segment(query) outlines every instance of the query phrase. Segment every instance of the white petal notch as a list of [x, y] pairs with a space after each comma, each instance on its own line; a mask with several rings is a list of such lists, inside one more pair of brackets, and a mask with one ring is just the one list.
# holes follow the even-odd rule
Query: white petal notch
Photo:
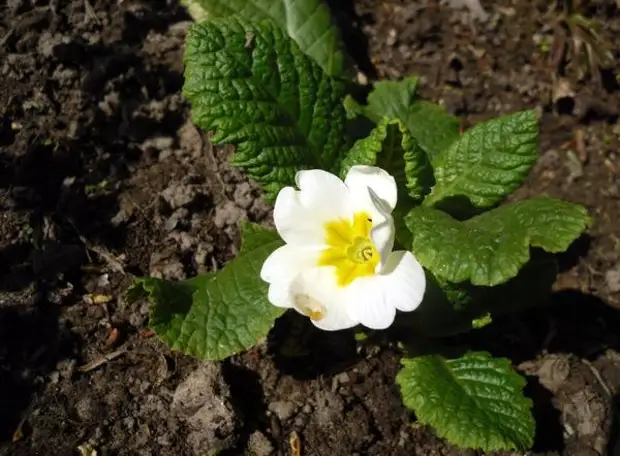
[[274, 211], [274, 221], [278, 232], [286, 244], [271, 254], [264, 263], [260, 274], [262, 279], [270, 285], [268, 298], [273, 305], [285, 308], [293, 308], [310, 319], [317, 328], [330, 331], [345, 329], [361, 324], [372, 329], [385, 329], [393, 323], [397, 311], [409, 312], [414, 310], [421, 304], [426, 288], [425, 271], [410, 251], [393, 251], [395, 230], [392, 212], [397, 202], [397, 189], [395, 180], [390, 174], [380, 168], [368, 166], [353, 166], [343, 181], [334, 175], [322, 170], [301, 170], [296, 177], [297, 189], [290, 187], [283, 188], [277, 196]]

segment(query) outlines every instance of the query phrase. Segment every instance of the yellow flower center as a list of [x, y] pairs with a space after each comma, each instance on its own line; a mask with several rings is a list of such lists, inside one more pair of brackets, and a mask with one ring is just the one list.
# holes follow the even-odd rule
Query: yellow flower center
[[319, 260], [319, 266], [335, 266], [338, 286], [345, 287], [359, 277], [374, 275], [376, 267], [379, 263], [380, 257], [370, 237], [372, 222], [371, 216], [363, 211], [355, 214], [352, 220], [342, 219], [328, 222], [324, 225], [325, 231], [325, 242], [328, 247], [322, 251]]

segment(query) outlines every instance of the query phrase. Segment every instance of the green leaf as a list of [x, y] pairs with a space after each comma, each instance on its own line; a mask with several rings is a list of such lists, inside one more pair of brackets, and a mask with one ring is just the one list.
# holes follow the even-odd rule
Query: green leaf
[[326, 73], [333, 76], [352, 74], [349, 67], [349, 60], [340, 31], [334, 21], [329, 8], [322, 0], [194, 0], [190, 3], [198, 4], [204, 12], [198, 16], [202, 19], [206, 16], [213, 18], [225, 18], [233, 16], [239, 16], [251, 22], [258, 22], [265, 19], [270, 19], [293, 39], [302, 51], [317, 62]]
[[459, 138], [459, 134], [460, 122], [458, 118], [447, 113], [443, 107], [426, 101], [418, 100], [411, 106], [403, 120], [414, 137], [426, 152], [434, 166], [438, 156]]
[[480, 449], [486, 452], [502, 450], [527, 450], [533, 445], [535, 425], [531, 412], [532, 401], [522, 395], [526, 380], [512, 369], [510, 360], [491, 357], [487, 352], [470, 352], [459, 358], [449, 360], [437, 355], [421, 356], [402, 360], [403, 368], [395, 379], [400, 387], [405, 406], [415, 411], [416, 416], [421, 423], [433, 426], [439, 436], [462, 448]]
[[437, 183], [424, 203], [428, 205], [435, 205], [449, 198], [465, 197], [477, 208], [491, 207], [499, 203], [522, 183], [538, 156], [538, 127], [536, 115], [533, 111], [524, 111], [490, 120], [479, 124], [466, 131], [463, 135], [433, 161], [435, 176]]
[[138, 279], [130, 292], [135, 297], [138, 292], [146, 293], [151, 303], [150, 326], [170, 348], [203, 359], [220, 360], [253, 346], [268, 333], [276, 318], [284, 312], [267, 301], [268, 285], [260, 279], [259, 274], [262, 264], [271, 252], [283, 244], [276, 232], [245, 222], [242, 227], [242, 249], [238, 256], [220, 271], [199, 276], [183, 281], [170, 281], [149, 277]]
[[361, 108], [366, 116], [377, 122], [384, 117], [401, 120], [418, 144], [426, 153], [429, 159], [433, 164], [437, 156], [459, 138], [459, 119], [449, 114], [441, 107], [435, 104], [421, 100], [415, 98], [418, 82], [417, 78], [408, 77], [397, 81], [380, 81], [374, 84], [373, 89], [368, 96], [367, 105]]
[[402, 114], [407, 112], [414, 102], [417, 89], [419, 82], [418, 78], [412, 77], [407, 77], [401, 80], [385, 80], [375, 82], [372, 89], [367, 98], [367, 108], [370, 116], [375, 117], [375, 122], [384, 117], [394, 119], [402, 119]]
[[584, 231], [590, 220], [584, 207], [575, 204], [542, 196], [499, 207], [465, 221], [459, 221], [444, 212], [422, 206], [413, 209], [406, 217], [405, 223], [413, 235], [412, 250], [422, 265], [437, 275], [451, 282], [457, 283], [470, 280], [472, 284], [491, 286], [502, 283], [515, 276], [530, 257], [530, 246], [540, 248], [551, 253], [563, 252]]
[[232, 143], [237, 146], [233, 164], [244, 167], [250, 176], [263, 186], [268, 199], [273, 199], [282, 187], [293, 183], [296, 172], [301, 169], [317, 168], [338, 172], [341, 157], [349, 147], [345, 127], [346, 117], [343, 104], [345, 93], [344, 85], [326, 75], [316, 63], [300, 51], [299, 47], [270, 20], [254, 24], [238, 18], [229, 17], [225, 19], [215, 19], [195, 25], [189, 31], [185, 56], [186, 67], [183, 94], [191, 102], [193, 121], [204, 130], [217, 130], [212, 140], [216, 144]]
[[357, 140], [342, 162], [341, 176], [344, 177], [351, 166], [360, 165], [378, 166], [387, 171], [394, 176], [400, 190], [405, 190], [406, 195], [416, 200], [420, 200], [428, 191], [433, 183], [433, 177], [432, 170], [425, 154], [408, 132], [405, 126], [399, 120], [391, 120], [386, 117], [379, 121], [368, 137]]

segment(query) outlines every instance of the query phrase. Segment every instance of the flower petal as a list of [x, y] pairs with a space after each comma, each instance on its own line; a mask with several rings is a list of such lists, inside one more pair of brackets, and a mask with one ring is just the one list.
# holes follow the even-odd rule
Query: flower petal
[[373, 216], [373, 226], [370, 233], [371, 238], [375, 247], [379, 253], [380, 257], [380, 262], [377, 266], [377, 273], [385, 268], [387, 259], [394, 246], [395, 238], [395, 226], [393, 218], [387, 205], [381, 200], [377, 196], [373, 190], [369, 189], [370, 198], [376, 209]]
[[303, 270], [311, 268], [315, 266], [318, 260], [318, 251], [297, 248], [291, 245], [284, 245], [270, 254], [263, 264], [260, 273], [260, 278], [270, 284], [268, 298], [271, 303], [279, 307], [292, 307], [293, 303], [291, 299], [290, 290], [291, 283]]
[[286, 187], [281, 190], [276, 199], [274, 210], [274, 221], [278, 232], [287, 244], [312, 247], [320, 247], [324, 246], [325, 231], [324, 226], [326, 222], [350, 217], [351, 211], [347, 187], [338, 177], [323, 170], [305, 170], [297, 173], [296, 180], [299, 191], [291, 187]]
[[299, 274], [291, 286], [291, 291], [294, 303], [294, 308], [303, 315], [309, 316], [313, 324], [320, 329], [331, 331], [345, 329], [355, 326], [358, 322], [349, 317], [347, 311], [343, 288], [337, 286], [336, 275], [332, 267], [320, 267], [307, 270]]
[[370, 189], [390, 208], [390, 212], [395, 208], [397, 201], [397, 186], [394, 177], [381, 168], [363, 165], [357, 165], [350, 168], [344, 182], [348, 188], [351, 194], [357, 201], [359, 209], [364, 208], [371, 204], [368, 188]]
[[395, 306], [399, 311], [413, 311], [421, 304], [426, 290], [426, 278], [425, 273], [422, 267], [411, 252], [405, 251], [395, 251], [388, 256], [385, 267], [380, 274], [376, 276], [381, 283], [380, 287], [385, 290], [387, 300]]
[[386, 291], [382, 287], [378, 275], [356, 279], [346, 290], [346, 304], [348, 313], [351, 318], [358, 321], [363, 325], [371, 329], [379, 330], [388, 328], [393, 322], [396, 312], [395, 306], [386, 299]]
[[272, 252], [263, 263], [260, 273], [261, 279], [269, 283], [280, 281], [292, 281], [302, 270], [315, 267], [318, 260], [318, 253], [312, 250], [299, 248], [291, 245], [284, 245]]
[[291, 290], [291, 282], [287, 281], [277, 281], [269, 284], [268, 295], [268, 299], [270, 303], [278, 307], [285, 308], [292, 308], [294, 304], [290, 290]]
[[357, 279], [347, 288], [346, 295], [348, 315], [370, 329], [385, 329], [391, 325], [395, 317], [396, 309], [403, 311], [411, 311], [417, 308], [422, 301], [426, 287], [426, 282], [424, 271], [411, 252], [397, 251], [388, 255], [385, 267], [381, 274]]

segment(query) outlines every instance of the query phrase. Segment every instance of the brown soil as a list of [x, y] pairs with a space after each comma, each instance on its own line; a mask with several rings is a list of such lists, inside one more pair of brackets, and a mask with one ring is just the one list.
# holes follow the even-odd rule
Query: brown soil
[[[180, 279], [221, 266], [237, 252], [239, 220], [246, 218], [267, 224], [270, 213], [254, 185], [227, 164], [230, 148], [215, 149], [190, 122], [182, 95], [182, 47], [189, 19], [175, 1], [103, 0], [11, 0], [0, 8], [0, 114], [0, 415], [0, 455], [72, 455], [89, 443], [101, 455], [199, 455], [220, 446], [224, 454], [289, 455], [293, 437], [301, 439], [302, 455], [474, 455], [448, 445], [428, 428], [409, 424], [413, 417], [403, 408], [394, 381], [399, 354], [373, 345], [357, 348], [346, 335], [310, 332], [295, 315], [287, 315], [279, 321], [273, 335], [283, 349], [266, 343], [222, 363], [203, 363], [170, 351], [146, 330], [147, 305], [128, 305], [123, 295], [134, 274]], [[535, 454], [598, 455], [619, 453], [620, 331], [620, 128], [618, 121], [620, 92], [612, 70], [605, 72], [600, 84], [578, 80], [572, 71], [559, 81], [539, 41], [547, 28], [540, 13], [546, 3], [524, 0], [481, 2], [493, 16], [487, 26], [471, 22], [467, 13], [431, 1], [362, 1], [336, 7], [352, 52], [367, 73], [389, 78], [410, 74], [422, 76], [422, 93], [470, 122], [521, 109], [536, 108], [542, 113], [541, 156], [529, 180], [515, 197], [545, 193], [587, 205], [596, 224], [561, 260], [563, 269], [549, 305], [497, 323], [460, 341], [511, 358], [529, 380], [528, 393], [535, 401], [538, 423]], [[611, 1], [600, 1], [588, 11], [603, 22], [604, 36], [617, 45], [620, 32], [620, 14]], [[304, 334], [304, 344], [285, 344], [289, 332]]]

